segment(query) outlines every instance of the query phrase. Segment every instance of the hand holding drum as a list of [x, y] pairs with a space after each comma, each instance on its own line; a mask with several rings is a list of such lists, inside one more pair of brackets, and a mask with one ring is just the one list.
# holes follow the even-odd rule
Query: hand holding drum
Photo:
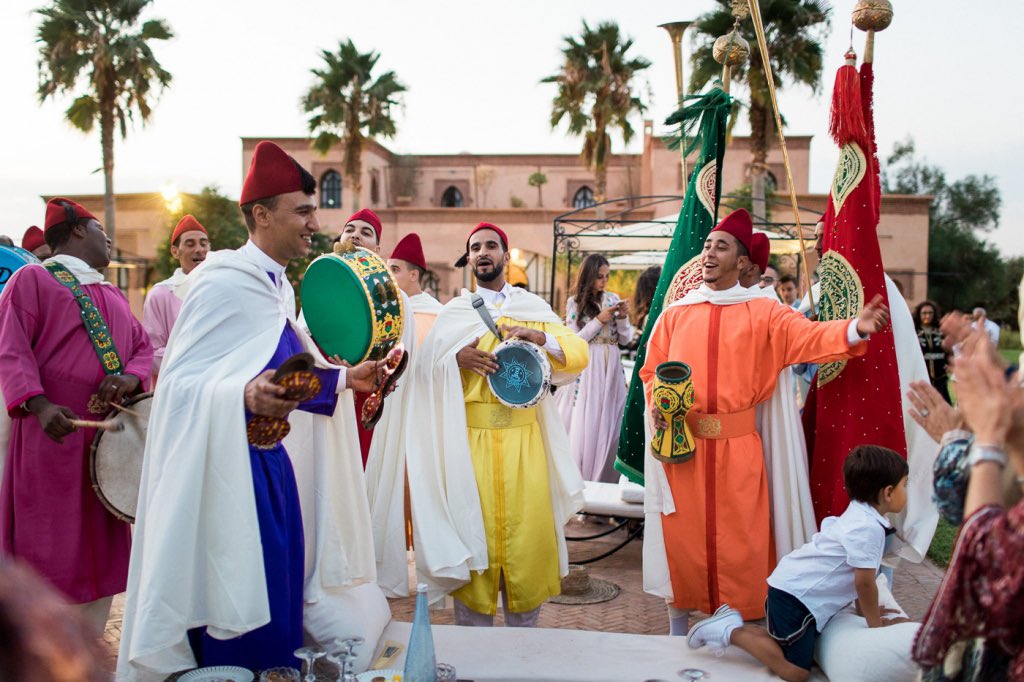
[[477, 347], [481, 337], [477, 337], [459, 351], [456, 355], [457, 363], [460, 369], [465, 369], [476, 373], [481, 376], [486, 377], [498, 370], [497, 358], [494, 354], [479, 350]]

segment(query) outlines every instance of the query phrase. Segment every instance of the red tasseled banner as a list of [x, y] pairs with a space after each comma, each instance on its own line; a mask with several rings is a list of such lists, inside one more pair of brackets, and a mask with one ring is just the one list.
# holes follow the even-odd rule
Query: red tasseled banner
[[867, 132], [862, 106], [859, 74], [853, 65], [845, 64], [838, 70], [835, 83], [830, 118], [830, 134], [840, 147], [852, 142], [858, 143], [862, 148], [866, 148]]

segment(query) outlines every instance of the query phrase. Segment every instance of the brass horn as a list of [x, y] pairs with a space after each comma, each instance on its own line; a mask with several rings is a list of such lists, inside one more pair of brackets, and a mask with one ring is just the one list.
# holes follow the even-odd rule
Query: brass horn
[[[684, 68], [682, 50], [682, 41], [685, 31], [695, 22], [689, 21], [667, 22], [658, 26], [668, 31], [673, 47], [673, 53], [678, 104], [682, 106], [685, 93]], [[684, 140], [681, 153], [682, 185], [684, 194], [687, 184], [686, 144]]]

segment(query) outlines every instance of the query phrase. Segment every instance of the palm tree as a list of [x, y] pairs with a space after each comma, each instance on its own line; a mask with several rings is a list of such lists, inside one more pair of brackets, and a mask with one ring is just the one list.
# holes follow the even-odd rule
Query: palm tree
[[[806, 85], [814, 94], [820, 90], [823, 61], [822, 43], [828, 31], [830, 8], [826, 0], [762, 0], [760, 4], [766, 39], [777, 90], [789, 84]], [[771, 141], [776, 131], [762, 55], [758, 46], [752, 22], [748, 19], [741, 24], [740, 33], [750, 44], [750, 60], [745, 64], [733, 68], [734, 83], [744, 83], [749, 95], [748, 111], [751, 134], [751, 175], [752, 201], [755, 217], [765, 218], [766, 159]], [[691, 30], [694, 37], [690, 92], [700, 91], [707, 83], [720, 76], [722, 67], [712, 57], [712, 47], [716, 39], [730, 31], [735, 20], [731, 12], [733, 0], [716, 0], [719, 7], [699, 17]]]
[[151, 41], [171, 39], [173, 34], [168, 24], [159, 18], [140, 23], [140, 16], [152, 0], [54, 0], [51, 4], [35, 11], [42, 19], [37, 29], [39, 84], [37, 92], [40, 103], [59, 94], [72, 94], [75, 98], [65, 113], [66, 120], [74, 127], [88, 134], [99, 121], [104, 175], [105, 228], [111, 240], [115, 241], [114, 162], [114, 133], [116, 127], [124, 140], [127, 136], [127, 123], [138, 120], [143, 126], [151, 116], [154, 88], [161, 91], [171, 83], [172, 75], [160, 65], [152, 50]]
[[344, 147], [343, 165], [344, 173], [353, 192], [355, 209], [359, 208], [362, 185], [361, 170], [361, 155], [365, 140], [379, 136], [390, 138], [396, 134], [396, 127], [391, 108], [400, 103], [395, 96], [407, 90], [398, 80], [394, 71], [388, 71], [374, 78], [372, 72], [380, 57], [377, 52], [360, 53], [351, 39], [340, 44], [336, 54], [323, 49], [320, 54], [324, 63], [322, 68], [311, 70], [317, 81], [302, 98], [304, 113], [312, 114], [308, 120], [309, 132], [315, 135], [311, 146], [323, 156], [336, 144], [342, 143]]
[[613, 22], [601, 22], [594, 31], [584, 20], [580, 36], [565, 36], [562, 50], [565, 60], [559, 72], [540, 81], [558, 84], [558, 92], [553, 100], [550, 120], [552, 128], [556, 128], [563, 118], [568, 118], [569, 133], [585, 138], [581, 156], [586, 167], [595, 173], [596, 197], [598, 203], [606, 199], [607, 181], [607, 167], [611, 154], [611, 140], [607, 130], [618, 126], [625, 144], [635, 135], [629, 120], [630, 114], [643, 112], [646, 106], [633, 94], [632, 83], [634, 75], [650, 66], [650, 62], [642, 57], [626, 56], [634, 41], [621, 37], [618, 25]]

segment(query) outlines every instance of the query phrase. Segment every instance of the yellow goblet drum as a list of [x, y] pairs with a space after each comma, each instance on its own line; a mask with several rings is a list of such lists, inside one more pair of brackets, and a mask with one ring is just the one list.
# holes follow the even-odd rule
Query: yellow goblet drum
[[652, 402], [651, 409], [658, 409], [668, 424], [668, 429], [655, 429], [651, 444], [652, 454], [658, 460], [668, 463], [679, 463], [691, 460], [696, 450], [695, 439], [685, 419], [694, 402], [694, 391], [690, 367], [682, 362], [673, 361], [660, 364], [657, 368], [652, 394]]

